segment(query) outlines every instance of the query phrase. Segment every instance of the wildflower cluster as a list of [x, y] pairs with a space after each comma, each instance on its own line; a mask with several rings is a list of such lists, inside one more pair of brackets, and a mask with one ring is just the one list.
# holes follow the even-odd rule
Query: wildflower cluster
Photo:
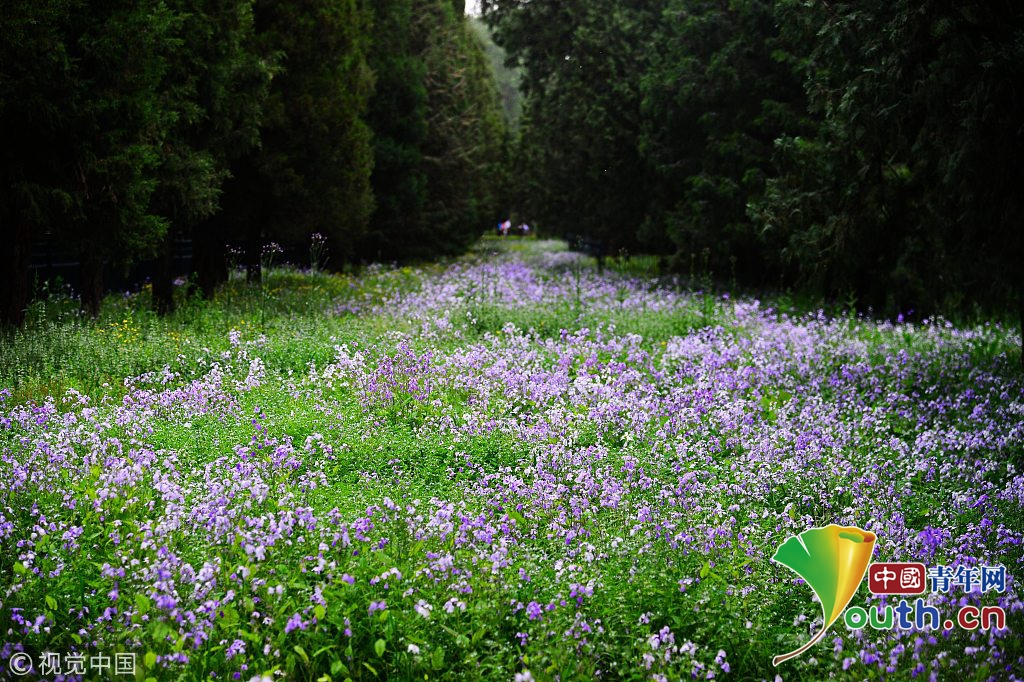
[[[880, 557], [953, 566], [1006, 565], [1008, 589], [997, 598], [1008, 614], [1010, 633], [1024, 625], [1016, 581], [1022, 565], [1024, 390], [1006, 355], [1018, 338], [993, 325], [962, 330], [939, 320], [917, 325], [778, 313], [759, 302], [683, 293], [664, 283], [594, 273], [562, 253], [458, 263], [447, 269], [367, 274], [386, 290], [388, 278], [416, 280], [361, 308], [359, 315], [393, 322], [394, 330], [371, 340], [334, 340], [333, 359], [298, 372], [278, 371], [266, 356], [269, 338], [233, 331], [223, 353], [206, 353], [186, 366], [127, 378], [117, 397], [94, 400], [74, 391], [61, 398], [21, 403], [0, 392], [0, 632], [0, 664], [18, 651], [137, 652], [148, 676], [217, 679], [415, 676], [447, 672], [506, 679], [651, 679], [774, 678], [770, 656], [820, 628], [805, 590], [768, 558], [783, 539], [816, 524], [850, 524], [877, 532]], [[1001, 679], [1024, 663], [1016, 638], [997, 632], [923, 633], [866, 629], [843, 634], [790, 665], [803, 676], [855, 679], [898, 672], [939, 678], [948, 668]], [[934, 599], [977, 599], [958, 591]]]

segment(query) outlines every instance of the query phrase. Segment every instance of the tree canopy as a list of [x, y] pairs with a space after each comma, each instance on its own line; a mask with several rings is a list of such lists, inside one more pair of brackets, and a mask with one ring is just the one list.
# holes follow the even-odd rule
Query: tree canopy
[[[0, 256], [0, 320], [19, 323], [28, 298], [27, 268], [33, 241], [49, 237], [80, 253], [83, 307], [95, 313], [102, 292], [102, 268], [169, 254], [175, 239], [192, 238], [195, 281], [207, 295], [227, 276], [225, 245], [246, 243], [251, 275], [258, 278], [261, 249], [268, 240], [300, 244], [315, 232], [325, 236], [335, 267], [358, 261], [419, 259], [460, 252], [495, 219], [516, 215], [550, 234], [581, 235], [608, 254], [643, 251], [660, 254], [666, 267], [684, 271], [696, 261], [719, 278], [754, 287], [788, 286], [883, 313], [1024, 309], [1024, 240], [1020, 229], [1024, 10], [1013, 2], [815, 2], [811, 0], [651, 0], [482, 0], [482, 26], [466, 19], [464, 2], [444, 0], [152, 0], [148, 1], [13, 0], [0, 7], [0, 119], [9, 140], [0, 155], [0, 224], [9, 245]], [[170, 268], [160, 267], [154, 283], [154, 302], [164, 312], [174, 303]]]
[[483, 0], [483, 15], [513, 66], [521, 68], [525, 103], [518, 157], [529, 171], [516, 174], [518, 205], [557, 233], [583, 233], [612, 247], [635, 246], [668, 256], [666, 263], [681, 270], [698, 258], [714, 275], [755, 286], [797, 286], [826, 298], [848, 300], [881, 313], [934, 313], [985, 308], [999, 312], [1024, 303], [1020, 210], [1021, 94], [1024, 11], [1015, 3], [856, 2], [822, 3], [809, 0], [747, 0], [725, 3], [691, 0], [553, 2]]
[[153, 284], [153, 302], [161, 313], [173, 308], [171, 256], [175, 240], [192, 239], [195, 281], [208, 296], [226, 276], [226, 243], [245, 244], [250, 272], [257, 277], [264, 242], [307, 243], [312, 234], [324, 235], [336, 267], [363, 258], [386, 259], [426, 258], [463, 249], [499, 211], [496, 179], [506, 134], [493, 73], [459, 3], [448, 0], [396, 0], [377, 4], [352, 0], [154, 0], [143, 2], [61, 0], [15, 1], [0, 7], [0, 121], [10, 138], [0, 157], [0, 225], [9, 244], [0, 262], [0, 322], [20, 323], [29, 297], [28, 270], [33, 242], [48, 239], [78, 254], [83, 308], [95, 314], [104, 291], [103, 268], [158, 257]]

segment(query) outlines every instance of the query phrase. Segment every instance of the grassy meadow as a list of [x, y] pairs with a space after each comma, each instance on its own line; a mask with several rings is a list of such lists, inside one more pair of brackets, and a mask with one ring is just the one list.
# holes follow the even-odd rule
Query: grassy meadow
[[[190, 298], [180, 286], [178, 312], [160, 319], [151, 312], [148, 291], [108, 297], [97, 320], [80, 316], [76, 302], [58, 292], [33, 304], [25, 329], [0, 336], [0, 576], [1, 670], [16, 652], [137, 653], [137, 680], [369, 680], [378, 679], [631, 680], [1010, 679], [1024, 669], [1022, 604], [1015, 576], [1024, 574], [1024, 397], [1017, 332], [996, 323], [958, 325], [939, 319], [905, 322], [793, 309], [783, 303], [693, 290], [670, 278], [651, 278], [642, 260], [598, 272], [593, 262], [556, 242], [485, 239], [462, 260], [414, 268], [371, 267], [351, 276], [273, 268], [257, 288], [237, 272], [212, 302]], [[1006, 592], [928, 594], [944, 614], [968, 603], [1002, 605], [1008, 614], [1006, 630], [850, 630], [840, 620], [820, 645], [776, 668], [771, 658], [804, 644], [821, 626], [821, 608], [806, 584], [770, 558], [788, 536], [833, 522], [877, 533], [875, 559], [955, 566], [1004, 565], [1008, 575]], [[865, 584], [852, 603], [876, 605]]]

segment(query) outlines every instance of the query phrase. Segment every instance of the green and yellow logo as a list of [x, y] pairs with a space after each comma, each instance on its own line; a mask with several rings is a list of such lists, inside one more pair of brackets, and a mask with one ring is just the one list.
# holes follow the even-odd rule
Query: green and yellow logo
[[772, 560], [785, 566], [803, 578], [819, 599], [823, 614], [823, 627], [811, 640], [796, 650], [774, 657], [773, 664], [777, 666], [785, 661], [798, 656], [821, 640], [829, 629], [840, 617], [857, 591], [870, 563], [876, 540], [876, 534], [854, 527], [846, 527], [833, 524], [824, 527], [812, 528], [789, 538], [778, 548]]

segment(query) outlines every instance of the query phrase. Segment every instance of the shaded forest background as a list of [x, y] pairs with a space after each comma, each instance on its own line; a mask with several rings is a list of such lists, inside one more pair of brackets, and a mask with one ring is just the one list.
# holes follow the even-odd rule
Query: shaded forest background
[[[0, 120], [7, 140], [0, 154], [0, 222], [6, 247], [0, 253], [0, 321], [19, 324], [31, 292], [28, 271], [31, 241], [45, 235], [80, 254], [82, 307], [95, 314], [103, 293], [103, 271], [155, 256], [162, 265], [153, 280], [154, 303], [165, 313], [174, 307], [170, 245], [182, 237], [192, 238], [194, 286], [209, 295], [227, 276], [227, 263], [237, 258], [257, 280], [267, 241], [323, 247], [333, 268], [356, 262], [422, 259], [460, 252], [500, 217], [527, 220], [548, 235], [581, 235], [605, 254], [657, 253], [664, 271], [707, 273], [736, 287], [794, 289], [883, 314], [1024, 313], [1024, 239], [1021, 231], [1024, 10], [1015, 2], [880, 2], [625, 0], [482, 0], [482, 18], [467, 18], [459, 0], [158, 0], [154, 1], [11, 0], [0, 7]], [[245, 245], [241, 254], [226, 253], [227, 243]]]
[[604, 255], [641, 252], [662, 254], [664, 267], [677, 272], [704, 272], [734, 286], [797, 291], [889, 315], [1018, 313], [1024, 323], [1024, 253], [1021, 220], [1024, 197], [1024, 6], [1014, 2], [747, 0], [562, 1], [482, 0], [483, 15], [496, 39], [522, 71], [523, 112], [513, 178], [514, 206], [546, 227], [580, 234], [601, 244]]
[[208, 296], [228, 276], [228, 263], [247, 264], [250, 278], [258, 280], [271, 241], [310, 249], [336, 269], [359, 261], [425, 258], [462, 252], [496, 216], [501, 205], [502, 164], [509, 140], [491, 64], [461, 2], [450, 0], [13, 0], [0, 5], [0, 120], [6, 141], [0, 153], [0, 217], [5, 247], [0, 253], [0, 322], [21, 323], [31, 292], [29, 265], [33, 240], [47, 239], [78, 255], [82, 308], [95, 315], [104, 293], [104, 272], [156, 257], [152, 299], [162, 313], [174, 308], [173, 255], [175, 240], [191, 239], [193, 285]]

